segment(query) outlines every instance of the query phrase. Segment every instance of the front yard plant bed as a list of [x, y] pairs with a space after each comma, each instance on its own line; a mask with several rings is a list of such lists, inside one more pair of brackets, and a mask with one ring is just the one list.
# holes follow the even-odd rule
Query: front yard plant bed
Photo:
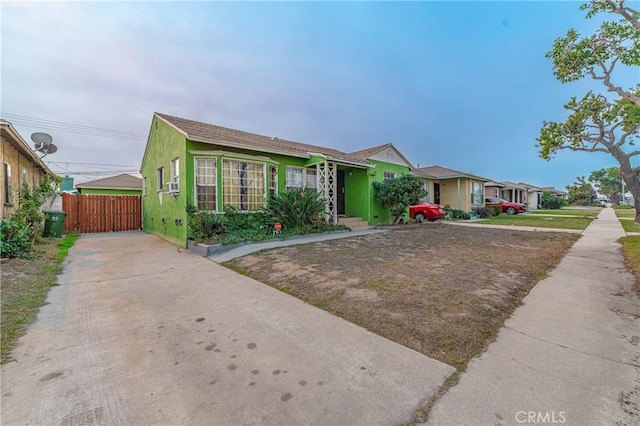
[[481, 224], [502, 225], [525, 226], [529, 227], [550, 228], [573, 229], [584, 230], [595, 217], [556, 217], [537, 215], [519, 215], [515, 216], [499, 215], [486, 220], [482, 220], [474, 221], [473, 223]]
[[276, 234], [271, 231], [258, 236], [258, 238], [245, 241], [235, 242], [239, 239], [237, 237], [227, 238], [218, 244], [212, 243], [198, 243], [189, 239], [187, 248], [205, 257], [226, 252], [244, 245], [276, 240], [289, 240], [303, 237], [305, 235], [314, 234], [329, 234], [350, 232], [350, 228], [343, 225], [326, 225], [316, 231], [298, 232], [281, 233]]
[[391, 232], [281, 248], [253, 254], [225, 263], [229, 267], [392, 340], [463, 370], [469, 360], [483, 352], [504, 322], [536, 283], [556, 265], [578, 237], [574, 234], [560, 233], [539, 233], [475, 227], [453, 227], [437, 223], [430, 226], [416, 224], [397, 228]]

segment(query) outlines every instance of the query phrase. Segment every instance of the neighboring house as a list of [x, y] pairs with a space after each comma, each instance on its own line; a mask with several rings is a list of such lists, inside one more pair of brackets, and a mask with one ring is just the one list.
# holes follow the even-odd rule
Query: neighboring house
[[142, 196], [142, 179], [128, 174], [121, 174], [119, 175], [105, 178], [79, 184], [75, 186], [79, 193], [83, 195], [114, 195], [137, 196]]
[[454, 209], [463, 210], [468, 212], [475, 208], [484, 207], [485, 189], [485, 183], [491, 180], [471, 174], [438, 166], [421, 167], [414, 170], [415, 174], [422, 177], [427, 185], [428, 193], [428, 201], [438, 204], [444, 205], [448, 204]]
[[11, 214], [17, 202], [16, 198], [17, 192], [22, 185], [25, 184], [32, 188], [41, 184], [46, 174], [54, 175], [17, 131], [10, 122], [0, 119], [1, 159], [2, 166], [0, 173], [0, 204], [2, 207], [0, 218], [5, 218]]
[[528, 202], [527, 197], [527, 190], [526, 186], [516, 183], [508, 181], [500, 181], [499, 183], [503, 185], [501, 189], [501, 194], [500, 198], [502, 198], [509, 202], [525, 204]]
[[391, 220], [390, 213], [375, 202], [372, 183], [407, 174], [414, 168], [391, 143], [352, 153], [226, 128], [214, 125], [156, 113], [153, 118], [141, 168], [143, 183], [143, 229], [161, 236], [177, 244], [184, 245], [187, 239], [186, 221], [186, 207], [192, 204], [196, 209], [220, 213], [229, 205], [243, 211], [259, 210], [266, 207], [270, 196], [287, 189], [315, 188], [326, 202], [325, 219], [331, 223], [337, 222], [338, 216], [358, 217], [370, 224], [387, 223]]
[[531, 184], [521, 182], [517, 183], [507, 181], [495, 182], [492, 181], [485, 184], [486, 197], [494, 197], [501, 198], [510, 202], [523, 203], [527, 205], [527, 210], [537, 210], [541, 204], [544, 189]]
[[553, 187], [543, 187], [539, 189], [544, 193], [545, 192], [549, 192], [556, 196], [560, 197], [561, 199], [566, 200], [568, 199], [568, 193], [564, 191], [558, 190]]
[[518, 184], [525, 188], [526, 192], [525, 197], [528, 211], [536, 210], [541, 207], [543, 194], [544, 193], [543, 189], [537, 186], [526, 183], [521, 182]]
[[503, 189], [505, 185], [499, 182], [490, 181], [485, 183], [485, 197], [491, 197], [502, 198], [502, 189]]

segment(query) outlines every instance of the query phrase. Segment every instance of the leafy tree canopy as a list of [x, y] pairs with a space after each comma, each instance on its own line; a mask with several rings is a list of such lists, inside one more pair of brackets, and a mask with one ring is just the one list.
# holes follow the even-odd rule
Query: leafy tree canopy
[[618, 167], [610, 167], [597, 170], [591, 172], [588, 179], [599, 193], [607, 196], [612, 203], [618, 204], [619, 202], [620, 194], [622, 186], [622, 180], [620, 175], [620, 171]]
[[580, 151], [609, 153], [619, 164], [620, 174], [636, 201], [636, 221], [640, 224], [640, 166], [634, 166], [632, 161], [640, 152], [635, 146], [640, 135], [640, 84], [626, 88], [617, 83], [614, 72], [618, 66], [637, 71], [640, 66], [640, 12], [628, 6], [626, 0], [592, 0], [582, 5], [580, 9], [587, 12], [585, 17], [589, 18], [602, 13], [615, 19], [603, 22], [594, 34], [583, 36], [571, 28], [564, 37], [558, 38], [546, 56], [553, 60], [553, 72], [558, 80], [565, 83], [587, 78], [599, 81], [610, 95], [597, 94], [591, 91], [582, 97], [574, 97], [564, 106], [569, 115], [564, 122], [545, 121], [537, 138], [539, 153], [543, 159], [549, 160], [561, 149]]

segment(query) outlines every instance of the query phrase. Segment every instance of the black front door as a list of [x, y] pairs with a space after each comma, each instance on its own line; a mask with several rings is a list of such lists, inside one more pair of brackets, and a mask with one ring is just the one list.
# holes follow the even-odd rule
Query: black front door
[[440, 204], [440, 184], [438, 183], [434, 183], [434, 204]]
[[342, 170], [337, 170], [337, 183], [336, 187], [337, 195], [337, 214], [341, 215], [345, 215], [345, 172]]

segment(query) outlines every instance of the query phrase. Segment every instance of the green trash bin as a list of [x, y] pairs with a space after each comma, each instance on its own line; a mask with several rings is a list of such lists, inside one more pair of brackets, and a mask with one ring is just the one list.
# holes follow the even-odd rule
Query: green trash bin
[[67, 213], [63, 211], [45, 211], [45, 224], [43, 234], [43, 236], [48, 237], [61, 237], [63, 233], [64, 229], [64, 223]]

